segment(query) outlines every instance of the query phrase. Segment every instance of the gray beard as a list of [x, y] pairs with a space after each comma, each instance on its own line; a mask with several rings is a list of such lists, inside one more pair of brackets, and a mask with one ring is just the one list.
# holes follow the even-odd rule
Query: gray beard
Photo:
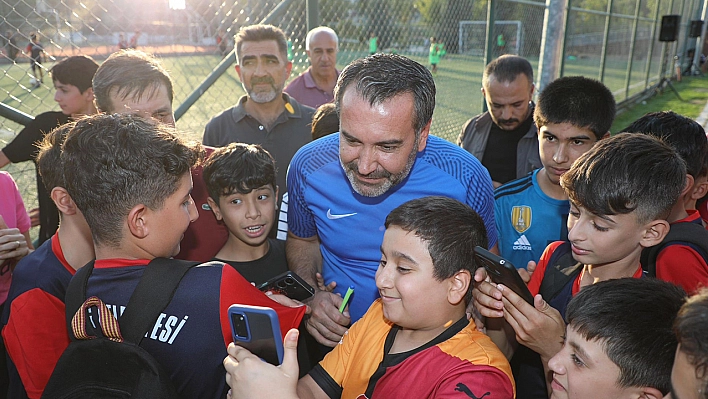
[[356, 177], [357, 173], [356, 170], [357, 166], [353, 161], [345, 165], [340, 158], [340, 162], [353, 189], [359, 194], [366, 197], [377, 197], [385, 193], [402, 181], [408, 176], [415, 162], [417, 155], [417, 151], [419, 143], [419, 138], [416, 137], [414, 147], [408, 157], [405, 168], [399, 174], [392, 174], [387, 171], [386, 180], [377, 186], [364, 185], [359, 182]]

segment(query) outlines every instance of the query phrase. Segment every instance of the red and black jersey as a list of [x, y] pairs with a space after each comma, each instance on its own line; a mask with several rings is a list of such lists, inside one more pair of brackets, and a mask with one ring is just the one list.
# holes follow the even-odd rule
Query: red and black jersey
[[10, 384], [8, 397], [17, 398], [39, 398], [42, 393], [59, 358], [70, 342], [66, 326], [64, 298], [69, 282], [75, 271], [65, 260], [57, 234], [19, 262], [13, 273], [13, 279], [2, 317], [2, 334], [9, 357]]
[[505, 357], [487, 336], [477, 331], [465, 317], [453, 324], [437, 337], [423, 346], [407, 352], [395, 354], [388, 353], [400, 328], [384, 318], [380, 299], [375, 301], [365, 315], [350, 328], [341, 341], [309, 374], [330, 398], [468, 398], [473, 397], [489, 399], [513, 398], [515, 390], [510, 367]]

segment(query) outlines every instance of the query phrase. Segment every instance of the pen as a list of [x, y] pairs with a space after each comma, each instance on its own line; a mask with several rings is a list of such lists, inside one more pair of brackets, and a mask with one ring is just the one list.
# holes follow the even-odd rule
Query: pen
[[344, 310], [350, 299], [351, 295], [352, 294], [354, 290], [354, 286], [353, 285], [348, 288], [348, 289], [339, 308], [339, 313], [343, 313]]

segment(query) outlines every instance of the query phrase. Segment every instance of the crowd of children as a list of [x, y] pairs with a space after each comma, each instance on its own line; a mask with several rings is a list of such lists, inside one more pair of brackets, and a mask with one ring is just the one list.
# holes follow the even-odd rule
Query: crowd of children
[[[235, 143], [216, 149], [182, 141], [174, 128], [172, 80], [157, 60], [136, 50], [113, 53], [100, 67], [87, 56], [68, 57], [50, 70], [62, 112], [39, 117], [17, 137], [38, 147], [21, 159], [13, 154], [20, 141], [0, 151], [0, 164], [32, 159], [37, 165], [41, 192], [53, 206], [40, 202], [44, 230], [36, 251], [29, 238], [30, 220], [10, 174], [0, 171], [0, 322], [8, 370], [0, 369], [0, 390], [12, 398], [41, 398], [68, 347], [79, 338], [64, 301], [81, 274], [87, 296], [99, 298], [117, 320], [140, 299], [132, 297], [156, 259], [188, 259], [200, 264], [186, 267], [161, 314], [137, 342], [165, 371], [178, 396], [188, 398], [404, 398], [639, 398], [708, 399], [708, 291], [708, 234], [695, 204], [708, 193], [708, 140], [700, 124], [672, 112], [649, 113], [612, 137], [609, 130], [615, 115], [614, 97], [603, 83], [583, 77], [561, 77], [541, 90], [534, 112], [542, 168], [496, 189], [494, 210], [501, 254], [516, 265], [534, 299], [531, 305], [509, 287], [494, 282], [474, 261], [474, 247], [490, 245], [484, 220], [470, 206], [443, 196], [423, 196], [398, 205], [386, 216], [375, 283], [379, 296], [330, 353], [322, 354], [300, 323], [312, 312], [308, 305], [255, 287], [289, 270], [286, 241], [269, 237], [279, 222], [276, 160], [259, 145]], [[282, 365], [275, 367], [234, 343], [227, 310], [231, 304], [269, 307], [277, 312], [285, 350]], [[338, 104], [325, 104], [313, 115], [313, 141], [338, 130]], [[316, 289], [332, 291], [321, 279]], [[520, 255], [515, 246], [529, 247]]]

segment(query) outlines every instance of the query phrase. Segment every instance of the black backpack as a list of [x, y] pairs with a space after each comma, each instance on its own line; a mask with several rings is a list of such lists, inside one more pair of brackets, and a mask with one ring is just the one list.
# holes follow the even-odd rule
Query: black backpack
[[689, 222], [683, 222], [672, 224], [668, 233], [664, 238], [661, 243], [651, 247], [643, 249], [641, 256], [641, 263], [643, 270], [647, 271], [651, 277], [656, 277], [656, 260], [660, 252], [666, 247], [675, 244], [681, 244], [689, 246], [697, 252], [708, 264], [708, 232], [701, 224]]
[[[95, 296], [85, 299], [87, 283], [94, 266], [93, 261], [79, 270], [69, 284], [66, 296], [66, 309], [67, 325], [71, 342], [60, 358], [41, 397], [59, 399], [64, 398], [80, 399], [97, 398], [148, 398], [163, 399], [179, 398], [170, 376], [155, 359], [139, 345], [144, 336], [155, 323], [159, 315], [169, 304], [181, 280], [188, 270], [199, 263], [160, 258], [155, 258], [147, 267], [119, 320], [117, 320], [101, 300]], [[93, 316], [93, 324], [86, 311], [92, 307], [97, 308], [100, 322]]]

